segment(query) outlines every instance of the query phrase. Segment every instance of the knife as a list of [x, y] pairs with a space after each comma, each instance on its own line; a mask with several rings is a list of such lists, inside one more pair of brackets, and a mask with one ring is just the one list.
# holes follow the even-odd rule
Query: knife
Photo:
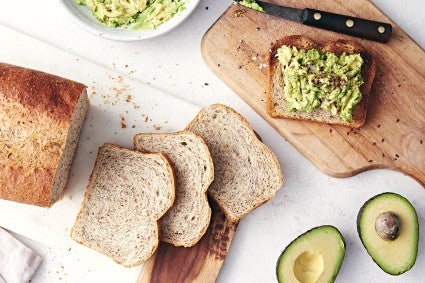
[[[327, 30], [367, 39], [384, 43], [388, 42], [392, 33], [392, 28], [391, 24], [355, 17], [308, 8], [301, 9], [273, 4], [261, 1], [255, 1], [263, 10], [267, 14], [306, 25]], [[245, 7], [248, 7], [242, 3], [247, 0], [234, 0]]]

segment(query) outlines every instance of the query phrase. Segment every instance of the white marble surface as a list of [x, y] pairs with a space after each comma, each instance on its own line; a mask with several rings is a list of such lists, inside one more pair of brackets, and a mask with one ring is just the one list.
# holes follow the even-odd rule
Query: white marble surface
[[[425, 192], [423, 187], [411, 178], [400, 173], [387, 170], [375, 170], [345, 179], [337, 179], [324, 175], [279, 135], [260, 117], [209, 70], [202, 59], [200, 51], [201, 37], [232, 1], [202, 1], [190, 18], [172, 32], [157, 38], [136, 42], [118, 42], [100, 38], [77, 27], [66, 15], [57, 0], [35, 1], [2, 1], [0, 11], [0, 23], [110, 69], [113, 72], [121, 73], [200, 106], [205, 106], [215, 102], [228, 104], [247, 117], [265, 141], [277, 154], [284, 173], [285, 183], [274, 199], [251, 213], [241, 222], [217, 281], [222, 282], [275, 282], [275, 265], [280, 252], [294, 238], [312, 227], [324, 224], [332, 224], [339, 228], [346, 240], [347, 248], [345, 259], [336, 282], [422, 282], [425, 275]], [[357, 235], [355, 220], [358, 210], [366, 199], [384, 191], [398, 192], [408, 198], [417, 209], [421, 227], [420, 249], [416, 264], [410, 271], [398, 277], [390, 276], [381, 271], [366, 253]], [[373, 0], [375, 4], [401, 27], [421, 46], [425, 49], [425, 34], [423, 30], [425, 23], [425, 5], [422, 0]], [[33, 282], [66, 282], [67, 274], [72, 268], [65, 270], [59, 265], [53, 270], [41, 269]], [[20, 238], [46, 257], [45, 262], [53, 261], [55, 251], [24, 238]], [[108, 270], [91, 270], [107, 274]], [[50, 278], [44, 281], [39, 278]]]

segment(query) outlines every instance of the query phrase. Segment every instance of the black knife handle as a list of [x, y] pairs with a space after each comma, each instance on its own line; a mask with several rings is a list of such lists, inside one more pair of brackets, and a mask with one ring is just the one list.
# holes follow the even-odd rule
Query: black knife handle
[[385, 43], [389, 41], [392, 31], [392, 26], [387, 23], [380, 22], [338, 14], [307, 8], [302, 11], [302, 23], [311, 26], [349, 35]]

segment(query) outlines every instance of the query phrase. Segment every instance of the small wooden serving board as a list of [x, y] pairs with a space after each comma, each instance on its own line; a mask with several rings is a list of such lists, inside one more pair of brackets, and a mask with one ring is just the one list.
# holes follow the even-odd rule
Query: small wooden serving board
[[[337, 177], [347, 177], [373, 168], [388, 168], [400, 171], [411, 176], [425, 185], [425, 53], [410, 37], [368, 0], [345, 1], [335, 0], [318, 1], [308, 0], [267, 0], [274, 3], [300, 8], [307, 7], [391, 23], [393, 27], [393, 35], [389, 42], [385, 44], [360, 39], [295, 23], [254, 11], [233, 3], [205, 34], [202, 41], [202, 54], [207, 65], [244, 100], [320, 170], [329, 175]], [[321, 44], [325, 42], [343, 38], [357, 41], [374, 56], [377, 62], [377, 71], [372, 90], [367, 120], [364, 126], [356, 130], [340, 126], [273, 118], [266, 113], [266, 99], [267, 77], [266, 54], [271, 43], [282, 37], [297, 34], [307, 36]]]

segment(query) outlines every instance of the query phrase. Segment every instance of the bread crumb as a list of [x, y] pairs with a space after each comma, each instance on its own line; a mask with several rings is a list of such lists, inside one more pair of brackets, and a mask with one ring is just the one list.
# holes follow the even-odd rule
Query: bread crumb
[[120, 119], [121, 127], [122, 128], [126, 128], [127, 127], [125, 123], [125, 117], [124, 116], [120, 116], [121, 121]]
[[236, 10], [233, 15], [235, 17], [242, 17], [245, 12], [246, 14], [246, 10], [242, 9], [238, 9], [240, 10]]
[[153, 129], [156, 130], [160, 130], [162, 127], [158, 125], [153, 125]]
[[262, 64], [259, 64], [259, 68], [260, 70], [264, 68], [267, 68], [268, 66], [268, 65], [264, 63], [260, 63]]

